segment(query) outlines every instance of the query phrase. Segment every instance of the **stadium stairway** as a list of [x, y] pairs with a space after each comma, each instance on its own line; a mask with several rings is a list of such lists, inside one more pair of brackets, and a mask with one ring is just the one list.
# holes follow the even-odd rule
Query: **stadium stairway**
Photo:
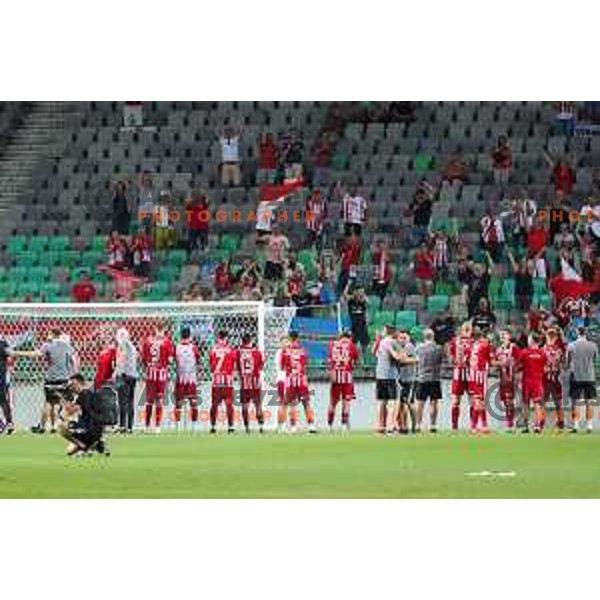
[[4, 235], [10, 232], [14, 219], [9, 216], [16, 213], [15, 205], [21, 194], [29, 190], [31, 186], [33, 174], [39, 162], [48, 155], [48, 143], [58, 136], [63, 134], [64, 128], [64, 117], [66, 106], [64, 102], [37, 102], [32, 104], [30, 112], [25, 116], [21, 124], [14, 132], [9, 143], [0, 156], [0, 221], [2, 225], [0, 233]]

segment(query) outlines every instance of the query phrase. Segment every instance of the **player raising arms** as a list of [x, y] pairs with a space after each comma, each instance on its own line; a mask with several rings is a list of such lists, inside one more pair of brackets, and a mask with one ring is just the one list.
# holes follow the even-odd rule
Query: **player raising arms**
[[176, 427], [178, 430], [181, 420], [181, 413], [183, 404], [187, 401], [190, 405], [191, 413], [192, 426], [196, 431], [198, 420], [197, 375], [200, 359], [200, 352], [197, 346], [193, 341], [191, 337], [191, 331], [189, 326], [183, 326], [181, 330], [181, 339], [175, 348], [176, 373], [175, 398], [176, 403], [175, 414]]
[[[553, 398], [556, 411], [556, 424], [559, 431], [564, 431], [563, 390], [561, 380], [562, 370], [566, 360], [566, 347], [559, 333], [558, 329], [552, 327], [547, 330], [545, 335], [546, 339], [543, 349], [546, 359], [543, 381], [543, 392], [542, 405], [545, 411], [548, 399]], [[542, 420], [541, 428], [544, 424]]]
[[493, 348], [489, 341], [478, 327], [475, 327], [472, 332], [472, 342], [470, 351], [469, 370], [469, 393], [471, 400], [471, 434], [477, 433], [479, 426], [482, 433], [489, 433], [485, 400], [487, 389], [487, 382], [490, 364], [494, 356]]
[[218, 410], [222, 402], [225, 403], [229, 434], [234, 433], [234, 408], [233, 401], [234, 397], [233, 380], [234, 372], [236, 365], [236, 352], [230, 345], [227, 339], [227, 334], [223, 329], [218, 333], [216, 342], [209, 355], [209, 362], [212, 375], [212, 391], [210, 415], [210, 420], [211, 426], [210, 433], [215, 435], [217, 422]]
[[242, 335], [242, 344], [236, 352], [236, 365], [240, 380], [240, 397], [242, 405], [242, 418], [246, 432], [250, 434], [249, 417], [249, 412], [250, 404], [254, 405], [260, 433], [263, 433], [264, 420], [261, 395], [262, 391], [261, 380], [261, 375], [264, 364], [264, 359], [263, 354], [256, 346], [252, 344], [252, 337], [248, 334]]
[[521, 350], [519, 357], [519, 363], [522, 369], [522, 389], [523, 411], [523, 433], [529, 433], [529, 415], [530, 405], [533, 404], [535, 408], [535, 419], [534, 432], [540, 434], [542, 429], [544, 421], [544, 409], [542, 405], [544, 390], [543, 386], [544, 374], [546, 363], [546, 355], [543, 349], [539, 345], [539, 339], [538, 334], [531, 334], [528, 339], [528, 347]]
[[515, 369], [520, 353], [520, 348], [513, 342], [511, 333], [506, 330], [500, 333], [501, 344], [496, 348], [496, 363], [498, 367], [499, 377], [499, 387], [500, 401], [504, 407], [505, 415], [505, 424], [507, 431], [514, 432], [515, 414]]
[[141, 359], [146, 371], [146, 387], [145, 424], [146, 432], [150, 431], [152, 412], [152, 407], [155, 406], [155, 432], [159, 434], [162, 421], [164, 399], [169, 367], [175, 355], [175, 351], [173, 343], [164, 324], [159, 324], [154, 327], [153, 333], [144, 340], [142, 344]]
[[[452, 396], [451, 411], [451, 417], [452, 429], [455, 433], [458, 429], [460, 415], [460, 405], [463, 395], [468, 394], [468, 381], [469, 367], [472, 339], [471, 340], [472, 329], [470, 323], [466, 323], [461, 326], [459, 335], [454, 337], [451, 341], [448, 349], [450, 362], [452, 366], [452, 377], [451, 392]], [[471, 420], [474, 418], [471, 413]]]
[[306, 370], [308, 361], [308, 355], [305, 349], [300, 344], [297, 332], [290, 332], [289, 337], [289, 342], [283, 349], [281, 356], [281, 367], [285, 372], [286, 376], [285, 387], [285, 404], [292, 407], [290, 422], [291, 422], [291, 432], [296, 433], [296, 423], [297, 413], [295, 408], [299, 401], [303, 406], [310, 433], [316, 433], [314, 413], [311, 405], [310, 394]]
[[332, 433], [337, 405], [342, 400], [342, 413], [341, 417], [342, 427], [345, 432], [349, 431], [350, 404], [355, 395], [353, 373], [355, 365], [359, 359], [359, 353], [349, 331], [344, 330], [338, 339], [329, 343], [327, 363], [331, 380], [330, 399], [327, 416], [328, 428]]

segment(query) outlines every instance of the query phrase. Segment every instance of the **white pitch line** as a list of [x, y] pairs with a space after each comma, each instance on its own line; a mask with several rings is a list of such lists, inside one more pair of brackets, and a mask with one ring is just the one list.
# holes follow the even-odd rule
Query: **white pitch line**
[[479, 472], [471, 472], [465, 473], [466, 476], [471, 477], [512, 477], [516, 476], [516, 471], [481, 471]]

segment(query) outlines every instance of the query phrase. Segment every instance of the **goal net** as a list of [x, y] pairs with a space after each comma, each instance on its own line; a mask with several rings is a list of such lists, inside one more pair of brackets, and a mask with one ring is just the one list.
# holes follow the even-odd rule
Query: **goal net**
[[[275, 356], [283, 337], [287, 334], [296, 308], [270, 307], [261, 302], [225, 302], [183, 303], [176, 302], [154, 303], [92, 304], [0, 304], [0, 339], [4, 339], [11, 348], [22, 350], [39, 349], [49, 338], [52, 330], [58, 329], [69, 342], [77, 354], [81, 372], [88, 381], [93, 380], [99, 354], [113, 338], [118, 328], [125, 327], [129, 332], [130, 338], [139, 350], [143, 339], [159, 324], [166, 325], [174, 342], [178, 342], [182, 326], [188, 326], [201, 354], [201, 366], [198, 370], [200, 421], [205, 422], [208, 417], [210, 390], [210, 370], [208, 366], [208, 355], [220, 330], [227, 331], [231, 345], [238, 347], [244, 334], [248, 334], [265, 354], [266, 364], [264, 373], [265, 415], [270, 417], [267, 424], [273, 424], [275, 419], [274, 396], [276, 368]], [[43, 383], [45, 378], [46, 366], [44, 358], [17, 358], [12, 360], [8, 370], [11, 396], [17, 427], [30, 427], [38, 422], [44, 399]], [[165, 395], [164, 428], [174, 427], [174, 371]], [[136, 388], [136, 423], [140, 419], [144, 404], [145, 387], [141, 369]], [[188, 411], [183, 410], [184, 426], [189, 418]]]

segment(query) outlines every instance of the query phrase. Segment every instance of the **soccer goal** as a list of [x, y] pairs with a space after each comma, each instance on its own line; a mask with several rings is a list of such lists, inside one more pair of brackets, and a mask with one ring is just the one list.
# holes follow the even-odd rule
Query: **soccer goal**
[[[79, 304], [71, 303], [44, 304], [24, 303], [0, 303], [0, 339], [5, 339], [11, 348], [23, 350], [38, 349], [47, 340], [53, 330], [58, 329], [73, 347], [78, 357], [81, 373], [89, 380], [93, 379], [98, 355], [114, 337], [116, 329], [126, 327], [138, 351], [142, 341], [158, 323], [166, 325], [174, 342], [178, 341], [182, 327], [188, 325], [202, 356], [199, 372], [199, 402], [201, 409], [209, 410], [210, 372], [208, 365], [208, 354], [219, 330], [227, 331], [231, 344], [238, 347], [244, 334], [249, 334], [265, 354], [264, 388], [267, 396], [275, 386], [275, 355], [283, 337], [287, 334], [296, 309], [292, 307], [270, 307], [261, 302], [222, 302], [183, 303], [175, 302], [110, 304], [106, 303]], [[29, 427], [37, 423], [44, 396], [45, 363], [43, 358], [17, 358], [9, 367], [8, 376], [17, 427]], [[169, 415], [174, 405], [173, 390], [174, 372], [166, 393], [164, 428], [175, 426]], [[144, 382], [140, 376], [136, 390], [136, 408], [143, 408]], [[136, 420], [141, 411], [136, 410]], [[275, 418], [273, 408], [271, 420]]]

